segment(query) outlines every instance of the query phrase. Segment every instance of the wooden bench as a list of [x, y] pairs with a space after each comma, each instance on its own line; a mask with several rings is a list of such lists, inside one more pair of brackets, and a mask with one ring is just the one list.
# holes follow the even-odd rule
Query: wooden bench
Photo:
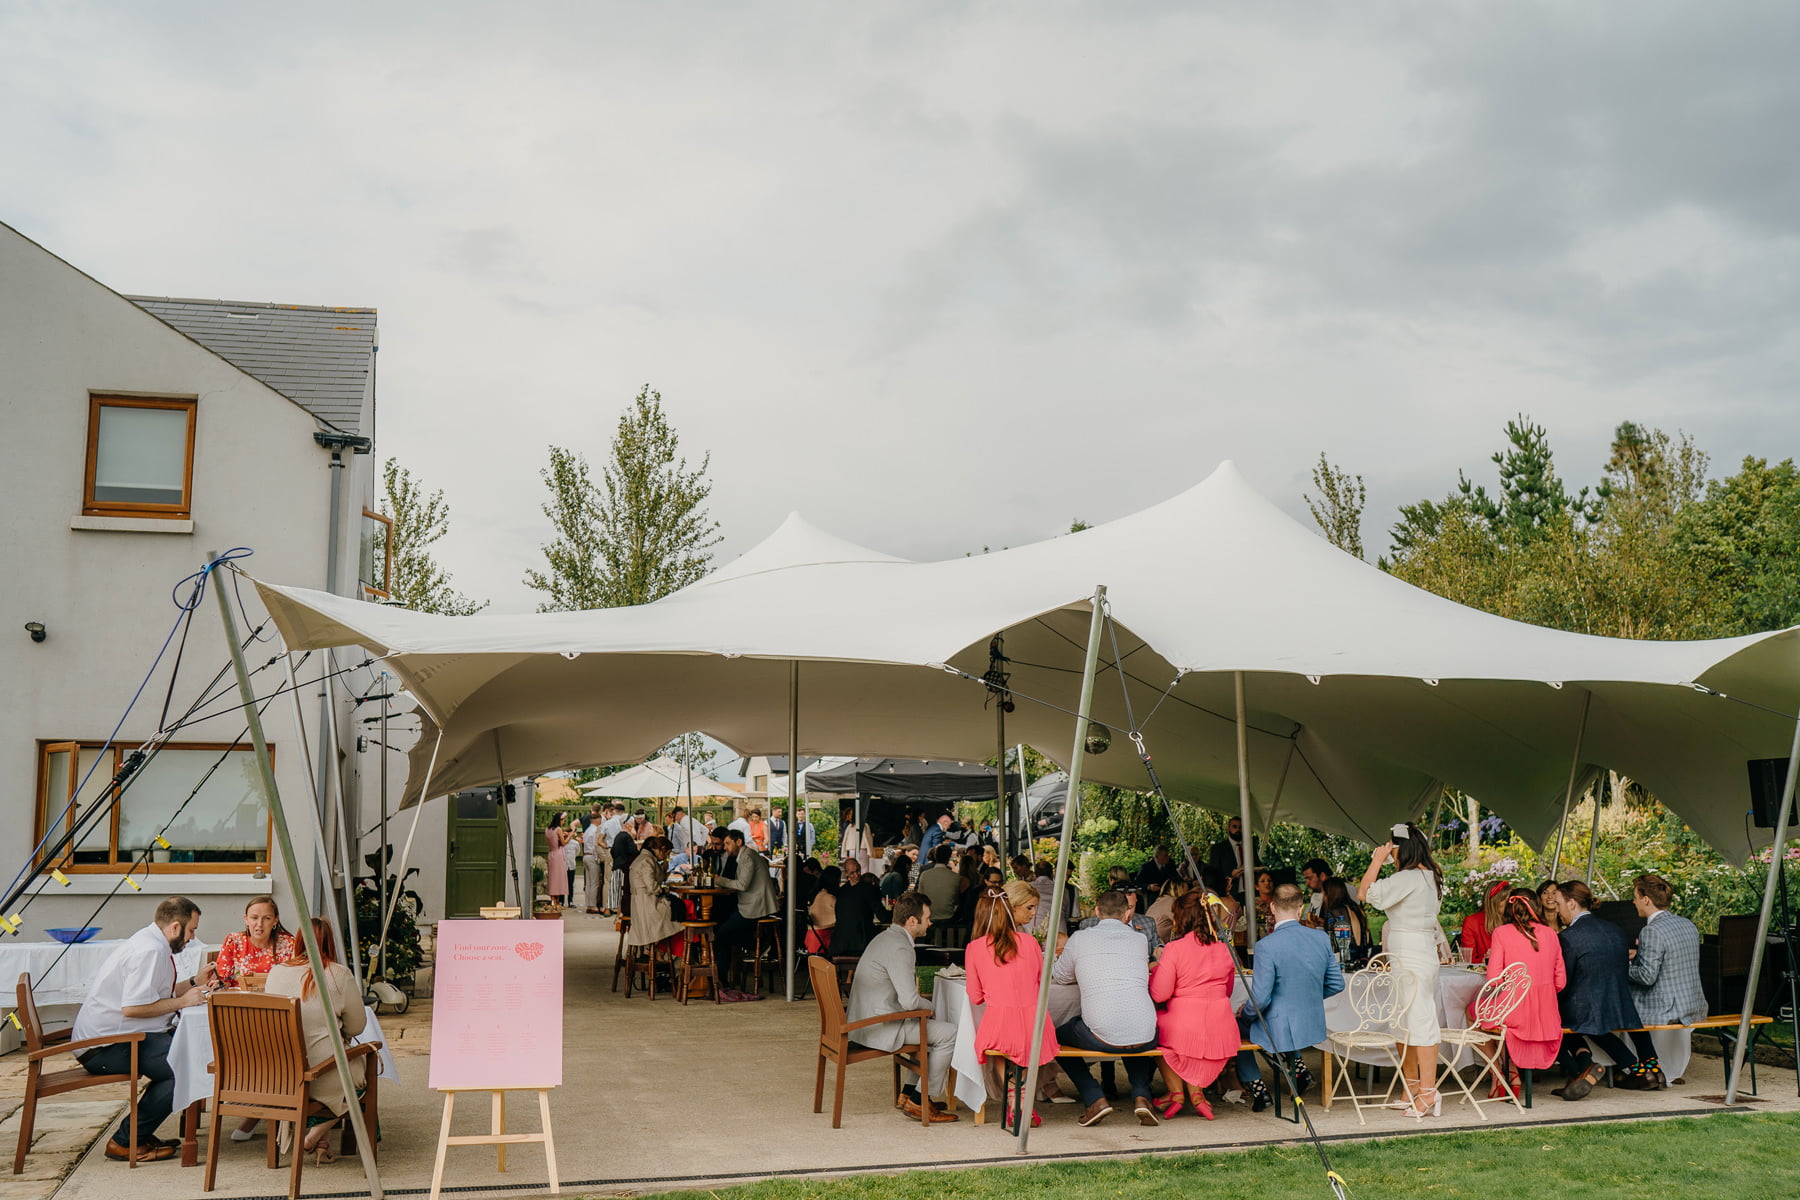
[[[1018, 1133], [1017, 1122], [1023, 1118], [1024, 1106], [1022, 1102], [1027, 1069], [1002, 1051], [989, 1049], [984, 1056], [990, 1060], [997, 1059], [1003, 1061], [1005, 1074], [1004, 1088], [1013, 1100], [1014, 1124], [1008, 1128], [1010, 1132]], [[1110, 1061], [1131, 1058], [1163, 1058], [1162, 1048], [1131, 1052], [1062, 1048], [1056, 1058], [1077, 1058], [1094, 1061]], [[1294, 1117], [1282, 1117], [1282, 1073], [1276, 1070], [1273, 1093], [1277, 1116], [1284, 1120], [1300, 1121], [1298, 1109], [1299, 1097], [1294, 1098]], [[1240, 1043], [1240, 1052], [1262, 1052], [1262, 1048], [1253, 1042], [1246, 1040]], [[975, 1112], [975, 1124], [985, 1124], [985, 1104]]]
[[[1634, 1029], [1613, 1031], [1618, 1033], [1680, 1031], [1711, 1033], [1719, 1039], [1723, 1056], [1729, 1057], [1736, 1040], [1736, 1032], [1743, 1019], [1741, 1014], [1717, 1014], [1692, 1023], [1649, 1024]], [[1763, 1027], [1775, 1023], [1772, 1017], [1761, 1015], [1751, 1015], [1750, 1043], [1746, 1055], [1750, 1070], [1751, 1094], [1757, 1094], [1754, 1051], [1756, 1041]], [[1533, 1071], [1522, 1071], [1525, 1107], [1531, 1107]], [[1563, 1032], [1567, 1035], [1576, 1032], [1565, 1028]], [[1605, 1069], [1610, 1077], [1611, 1068]]]

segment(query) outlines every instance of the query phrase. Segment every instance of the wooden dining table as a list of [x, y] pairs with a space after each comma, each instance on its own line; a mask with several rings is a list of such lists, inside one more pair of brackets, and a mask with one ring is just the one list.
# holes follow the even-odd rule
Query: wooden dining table
[[688, 885], [673, 885], [668, 889], [684, 898], [693, 900], [698, 911], [698, 919], [702, 921], [711, 921], [714, 898], [728, 893], [730, 889], [714, 887], [699, 887]]

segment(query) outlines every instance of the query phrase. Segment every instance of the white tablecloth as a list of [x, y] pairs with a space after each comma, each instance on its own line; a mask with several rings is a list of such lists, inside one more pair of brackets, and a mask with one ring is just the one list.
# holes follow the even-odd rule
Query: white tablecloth
[[[174, 1109], [179, 1111], [196, 1102], [210, 1098], [213, 1093], [213, 1078], [207, 1069], [215, 1056], [205, 1007], [197, 1006], [180, 1010], [169, 1057], [175, 1084]], [[363, 1034], [353, 1039], [351, 1044], [375, 1041], [384, 1042], [378, 1054], [380, 1062], [379, 1078], [398, 1081], [397, 1067], [373, 1008], [365, 1008], [366, 1024]]]
[[[90, 986], [113, 951], [124, 943], [124, 939], [107, 939], [66, 946], [57, 942], [0, 942], [0, 980], [9, 1003], [19, 974], [29, 972], [33, 980], [33, 993], [38, 1006], [79, 1004], [85, 1001]], [[177, 978], [186, 979], [197, 972], [209, 947], [196, 940], [176, 956]]]
[[[1438, 973], [1436, 1002], [1439, 1025], [1443, 1028], [1466, 1028], [1469, 1022], [1467, 1008], [1487, 979], [1484, 973], [1457, 966], [1441, 966]], [[1346, 989], [1325, 1002], [1327, 1028], [1334, 1033], [1357, 1029], [1360, 1022], [1353, 1008], [1353, 997], [1369, 985], [1370, 977], [1366, 972], [1353, 972], [1346, 976]], [[1384, 1052], [1376, 1051], [1357, 1051], [1346, 1057], [1353, 1061], [1391, 1067], [1391, 1062]], [[1458, 1069], [1473, 1061], [1470, 1050], [1459, 1050], [1451, 1064]], [[1328, 1041], [1317, 1046], [1322, 1051], [1340, 1053]]]

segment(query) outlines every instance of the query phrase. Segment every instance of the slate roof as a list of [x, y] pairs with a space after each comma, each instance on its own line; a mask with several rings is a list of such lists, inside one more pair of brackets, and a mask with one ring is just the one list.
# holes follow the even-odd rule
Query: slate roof
[[124, 297], [301, 406], [337, 430], [358, 435], [363, 400], [373, 366], [376, 337], [376, 310], [372, 308], [293, 305], [130, 295]]

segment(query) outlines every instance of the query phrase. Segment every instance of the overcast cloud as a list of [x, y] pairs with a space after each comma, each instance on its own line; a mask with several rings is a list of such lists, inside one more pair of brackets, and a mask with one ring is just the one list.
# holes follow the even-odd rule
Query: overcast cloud
[[447, 492], [456, 517], [442, 556], [463, 590], [514, 611], [536, 602], [518, 580], [547, 536], [537, 475], [551, 441], [604, 457], [618, 414], [645, 381], [660, 390], [694, 461], [708, 451], [728, 559], [798, 508], [837, 534], [920, 559], [1025, 542], [1134, 511], [1195, 483], [1226, 457], [1296, 515], [1319, 451], [1368, 479], [1370, 554], [1383, 550], [1396, 504], [1446, 491], [1459, 468], [1482, 468], [1519, 410], [1548, 425], [1566, 475], [1591, 480], [1621, 419], [1688, 430], [1725, 470], [1741, 456], [1794, 454], [1800, 299], [1800, 6], [1767, 4], [864, 3], [306, 5], [0, 3], [0, 218], [121, 292], [379, 307], [382, 336], [379, 445]]

